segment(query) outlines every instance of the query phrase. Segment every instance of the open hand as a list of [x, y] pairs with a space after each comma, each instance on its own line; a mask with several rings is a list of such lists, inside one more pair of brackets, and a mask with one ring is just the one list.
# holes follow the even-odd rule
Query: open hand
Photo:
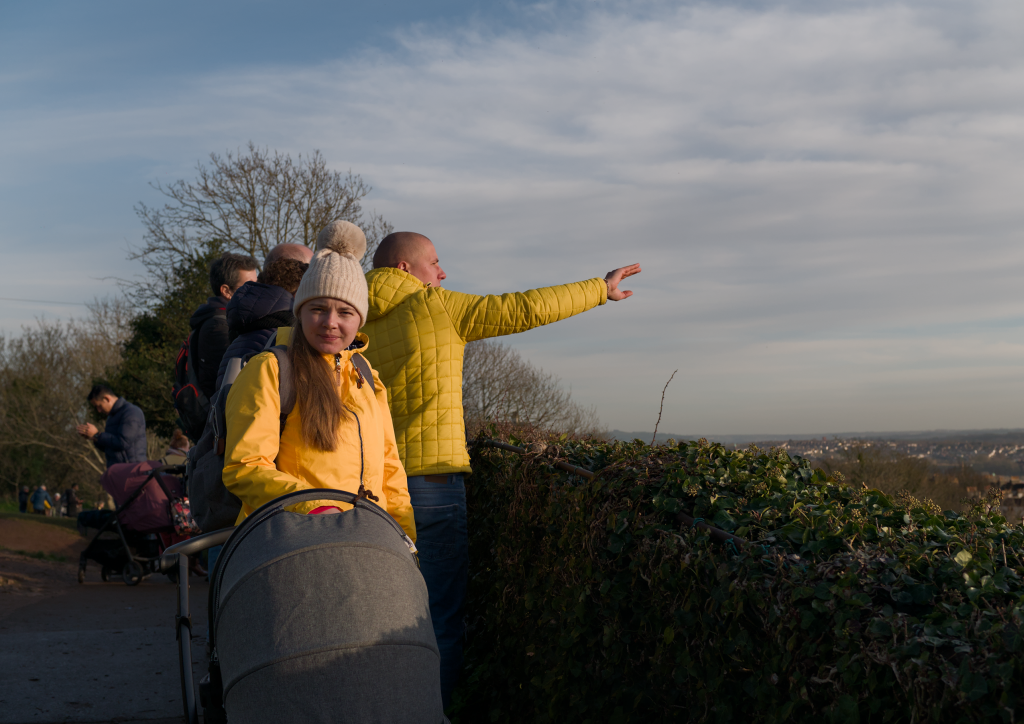
[[628, 266], [616, 269], [608, 273], [605, 278], [608, 289], [607, 298], [612, 301], [619, 301], [627, 298], [633, 295], [633, 292], [629, 290], [619, 290], [617, 285], [624, 279], [641, 272], [641, 268], [639, 264], [633, 264]]
[[91, 440], [98, 432], [98, 428], [94, 425], [90, 423], [78, 425], [76, 428], [77, 433]]

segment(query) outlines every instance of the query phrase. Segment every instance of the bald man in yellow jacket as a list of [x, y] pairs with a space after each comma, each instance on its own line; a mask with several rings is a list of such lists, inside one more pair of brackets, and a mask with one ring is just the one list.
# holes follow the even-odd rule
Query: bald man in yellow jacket
[[364, 331], [372, 342], [365, 354], [387, 388], [400, 459], [405, 467], [414, 514], [421, 569], [428, 587], [432, 620], [441, 656], [441, 684], [445, 707], [449, 704], [462, 662], [463, 610], [467, 579], [468, 551], [464, 474], [471, 472], [463, 415], [462, 394], [462, 364], [465, 345], [471, 341], [519, 333], [573, 316], [605, 303], [629, 298], [633, 292], [617, 288], [622, 279], [641, 272], [638, 264], [617, 269], [602, 278], [502, 295], [475, 296], [443, 289], [441, 284], [446, 278], [433, 243], [425, 235], [399, 231], [384, 238], [374, 256], [374, 269], [368, 273], [369, 309]]

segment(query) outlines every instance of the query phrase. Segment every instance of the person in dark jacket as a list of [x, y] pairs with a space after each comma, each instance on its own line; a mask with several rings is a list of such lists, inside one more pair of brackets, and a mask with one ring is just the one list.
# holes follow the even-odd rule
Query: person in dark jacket
[[308, 265], [308, 261], [301, 261], [295, 258], [281, 258], [273, 259], [271, 255], [282, 246], [297, 247], [312, 256], [312, 251], [306, 247], [292, 244], [275, 247], [257, 281], [246, 284], [238, 290], [229, 302], [227, 308], [227, 320], [231, 342], [221, 361], [216, 382], [216, 389], [220, 389], [232, 359], [244, 359], [262, 351], [277, 328], [294, 324], [292, 309], [293, 295]]
[[98, 449], [104, 452], [108, 469], [112, 464], [141, 462], [147, 460], [146, 422], [143, 411], [138, 407], [115, 395], [112, 389], [105, 385], [95, 385], [88, 395], [88, 401], [99, 414], [107, 417], [104, 432], [99, 432], [97, 427], [91, 423], [76, 426], [77, 432], [93, 442]]
[[53, 502], [48, 493], [45, 485], [41, 485], [32, 493], [30, 501], [33, 513], [42, 515], [46, 515], [49, 509], [53, 507]]
[[66, 489], [64, 499], [67, 507], [66, 514], [68, 518], [75, 518], [81, 510], [82, 501], [79, 495], [79, 487], [77, 483], [73, 483], [70, 487]]
[[23, 485], [19, 492], [18, 497], [19, 513], [27, 513], [27, 507], [30, 496], [29, 487]]
[[226, 311], [227, 305], [234, 294], [246, 283], [256, 281], [259, 267], [255, 259], [251, 256], [226, 252], [210, 265], [210, 284], [214, 295], [194, 312], [189, 321], [192, 337], [189, 354], [201, 391], [210, 400], [216, 391], [216, 381], [221, 360], [230, 343]]

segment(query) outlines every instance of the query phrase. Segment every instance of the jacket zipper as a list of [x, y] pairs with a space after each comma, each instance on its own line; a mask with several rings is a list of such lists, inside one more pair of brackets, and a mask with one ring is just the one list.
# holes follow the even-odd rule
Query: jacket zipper
[[337, 379], [337, 383], [340, 388], [341, 384], [341, 355], [336, 353], [335, 358], [335, 370]]

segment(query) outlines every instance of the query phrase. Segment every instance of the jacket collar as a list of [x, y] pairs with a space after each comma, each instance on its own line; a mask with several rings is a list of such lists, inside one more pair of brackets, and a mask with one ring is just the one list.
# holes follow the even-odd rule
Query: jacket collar
[[368, 289], [368, 307], [367, 322], [373, 321], [386, 315], [413, 295], [433, 289], [409, 273], [395, 268], [380, 268], [372, 270], [366, 274]]

